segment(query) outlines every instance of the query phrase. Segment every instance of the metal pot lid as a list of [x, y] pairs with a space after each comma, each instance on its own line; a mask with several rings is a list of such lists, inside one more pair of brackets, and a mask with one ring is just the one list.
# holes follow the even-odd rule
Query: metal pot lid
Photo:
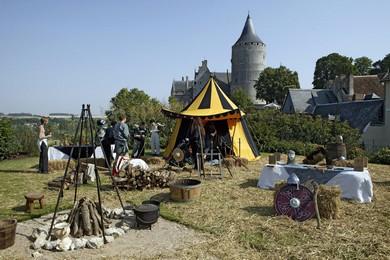
[[143, 204], [134, 209], [134, 211], [145, 213], [148, 212], [158, 211], [159, 210], [158, 206], [151, 204]]

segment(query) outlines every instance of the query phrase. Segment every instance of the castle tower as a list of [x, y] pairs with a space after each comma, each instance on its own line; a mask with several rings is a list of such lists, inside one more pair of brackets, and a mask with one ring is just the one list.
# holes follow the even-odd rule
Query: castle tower
[[239, 88], [243, 89], [255, 103], [259, 103], [259, 101], [256, 102], [256, 91], [254, 87], [255, 82], [258, 78], [260, 73], [265, 69], [265, 60], [266, 52], [265, 45], [256, 34], [250, 15], [248, 14], [243, 30], [240, 37], [232, 47], [232, 60], [231, 58], [232, 67], [231, 92]]

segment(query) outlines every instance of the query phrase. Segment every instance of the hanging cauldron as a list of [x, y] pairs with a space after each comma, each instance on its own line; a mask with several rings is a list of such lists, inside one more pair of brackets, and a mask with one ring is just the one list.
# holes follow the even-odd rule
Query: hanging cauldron
[[137, 227], [144, 226], [149, 227], [149, 230], [154, 223], [156, 223], [159, 217], [159, 207], [155, 205], [151, 204], [143, 204], [134, 209], [134, 213], [136, 217], [136, 221]]

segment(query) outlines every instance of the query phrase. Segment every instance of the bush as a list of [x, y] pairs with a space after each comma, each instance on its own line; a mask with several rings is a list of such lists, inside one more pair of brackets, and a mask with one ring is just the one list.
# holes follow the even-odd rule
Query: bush
[[38, 130], [34, 130], [34, 127], [27, 125], [20, 125], [15, 127], [15, 135], [17, 139], [18, 147], [19, 148], [18, 152], [24, 154], [32, 156], [36, 156], [39, 155], [39, 151], [37, 143], [38, 137]]
[[371, 163], [386, 164], [390, 165], [390, 148], [388, 147], [384, 148], [383, 148], [378, 151], [370, 156], [369, 158], [369, 162]]
[[7, 119], [0, 119], [0, 160], [4, 160], [17, 153], [19, 148], [18, 143], [17, 145], [14, 129], [12, 128], [11, 121]]
[[[309, 153], [319, 145], [326, 145], [327, 143], [334, 142], [337, 135], [342, 135], [348, 148], [348, 152], [353, 151], [360, 146], [360, 134], [358, 130], [351, 128], [346, 122], [333, 122], [317, 117], [313, 117], [308, 115], [298, 114], [285, 114], [276, 110], [259, 110], [252, 114], [248, 115], [248, 122], [255, 141], [261, 151], [270, 152], [276, 152], [274, 151], [285, 152], [288, 150], [293, 150], [298, 154], [305, 155]], [[351, 152], [348, 157], [354, 156]]]

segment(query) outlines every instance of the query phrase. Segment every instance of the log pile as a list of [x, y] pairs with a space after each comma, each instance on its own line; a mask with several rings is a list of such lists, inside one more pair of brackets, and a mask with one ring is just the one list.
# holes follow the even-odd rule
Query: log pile
[[161, 169], [145, 171], [140, 169], [139, 167], [129, 167], [126, 171], [126, 177], [115, 177], [116, 184], [119, 188], [123, 188], [128, 190], [132, 190], [136, 189], [139, 190], [155, 188], [164, 188], [169, 187], [169, 183], [173, 180], [175, 176], [174, 172], [167, 169]]
[[[61, 188], [63, 177], [64, 176], [59, 176], [61, 177], [58, 177], [49, 182], [48, 183], [48, 188], [53, 190], [57, 190]], [[74, 175], [71, 173], [70, 173], [66, 175], [65, 180], [64, 186], [64, 190], [68, 190], [70, 186], [72, 186], [74, 182]]]
[[[76, 172], [76, 170], [71, 170], [73, 171], [68, 172], [65, 178], [65, 180], [64, 189], [67, 190], [74, 184], [75, 184]], [[61, 177], [58, 177], [49, 182], [48, 181], [48, 185], [49, 189], [51, 189], [55, 190], [60, 189], [62, 183], [63, 177], [64, 176], [59, 176]], [[86, 172], [82, 169], [80, 169], [80, 171], [78, 174], [77, 179], [78, 177], [77, 184], [80, 185], [84, 183], [85, 173]]]
[[[84, 236], [88, 236], [92, 235], [99, 236], [102, 234], [102, 228], [100, 224], [101, 218], [101, 214], [98, 208], [99, 208], [98, 204], [92, 201], [85, 197], [83, 197], [77, 202], [70, 213], [67, 221], [70, 225], [70, 230], [71, 230], [70, 234], [74, 237], [78, 238]], [[105, 228], [108, 228], [110, 223], [105, 217], [103, 221]]]

